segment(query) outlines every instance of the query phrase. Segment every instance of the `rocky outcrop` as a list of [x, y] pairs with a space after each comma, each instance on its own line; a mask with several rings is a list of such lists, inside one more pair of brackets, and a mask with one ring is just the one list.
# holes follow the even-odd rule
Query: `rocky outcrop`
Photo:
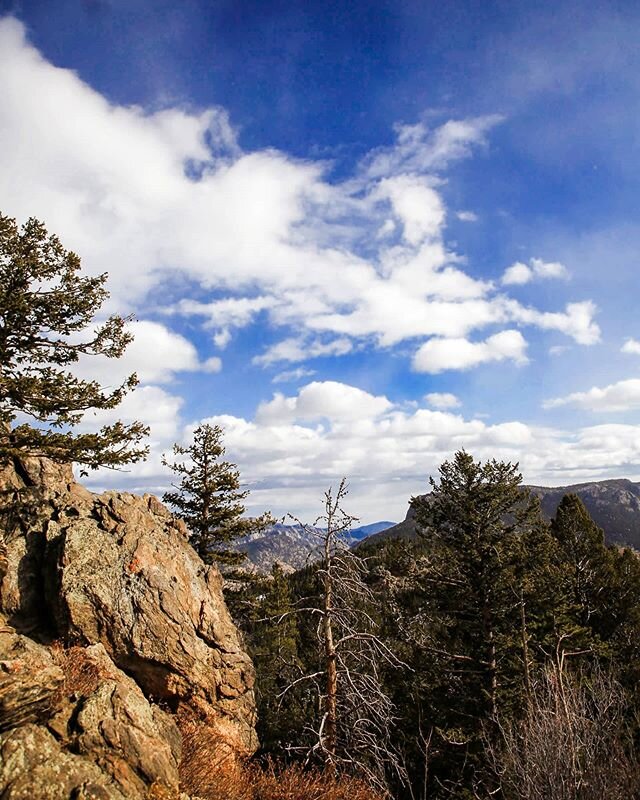
[[[3, 508], [0, 556], [0, 768], [0, 796], [8, 798], [37, 797], [145, 798], [150, 787], [165, 787], [178, 796], [182, 737], [176, 721], [186, 716], [207, 729], [209, 737], [220, 742], [219, 759], [239, 759], [252, 753], [257, 745], [254, 728], [253, 668], [226, 608], [219, 571], [204, 564], [190, 546], [184, 528], [155, 497], [112, 492], [95, 496], [74, 481], [70, 470], [41, 459], [18, 460], [0, 472], [0, 501]], [[30, 774], [38, 791], [27, 793]]]

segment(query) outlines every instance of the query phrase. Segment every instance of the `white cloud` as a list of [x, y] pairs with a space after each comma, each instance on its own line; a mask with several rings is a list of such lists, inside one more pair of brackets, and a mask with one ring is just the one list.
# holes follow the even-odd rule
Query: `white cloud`
[[262, 423], [302, 422], [317, 421], [325, 418], [334, 421], [350, 421], [377, 417], [391, 408], [391, 404], [386, 397], [373, 395], [358, 388], [334, 381], [311, 382], [303, 387], [297, 396], [288, 398], [277, 392], [271, 401], [260, 404], [255, 418]]
[[[443, 244], [446, 210], [435, 174], [486, 144], [488, 132], [501, 120], [496, 116], [447, 121], [430, 129], [425, 122], [397, 127], [393, 144], [370, 152], [349, 180], [331, 184], [325, 163], [292, 159], [274, 149], [247, 153], [240, 149], [225, 111], [216, 107], [196, 114], [177, 107], [152, 112], [110, 103], [69, 70], [53, 67], [26, 41], [24, 27], [13, 18], [0, 19], [0, 125], [4, 134], [0, 155], [0, 206], [21, 221], [35, 214], [70, 247], [82, 255], [84, 268], [92, 274], [108, 271], [113, 307], [125, 312], [155, 300], [159, 284], [195, 297], [167, 297], [166, 304], [175, 313], [201, 316], [219, 348], [226, 346], [235, 328], [250, 324], [263, 313], [272, 325], [286, 327], [289, 340], [308, 337], [312, 331], [352, 338], [364, 337], [385, 348], [414, 337], [463, 337], [484, 326], [512, 321], [559, 330], [585, 344], [595, 336], [564, 313], [509, 306], [490, 284], [473, 277], [461, 258]], [[542, 276], [555, 270], [533, 259], [530, 268]], [[402, 245], [388, 245], [401, 229]], [[297, 355], [306, 358], [306, 346]]]
[[302, 367], [300, 367], [295, 369], [283, 371], [275, 375], [272, 379], [272, 383], [281, 383], [296, 382], [303, 378], [312, 376], [316, 371]]
[[628, 338], [623, 345], [620, 351], [627, 354], [640, 354], [640, 342], [632, 338]]
[[521, 262], [516, 262], [505, 270], [501, 281], [505, 285], [523, 285], [528, 283], [536, 278], [545, 279], [564, 279], [568, 278], [568, 271], [564, 265], [558, 262], [546, 262], [540, 259], [531, 258], [528, 266]]
[[460, 221], [467, 222], [474, 222], [478, 221], [478, 215], [471, 211], [467, 210], [464, 210], [456, 212], [456, 216]]
[[[150, 428], [150, 438], [148, 443], [155, 449], [159, 443], [173, 442], [179, 436], [180, 426], [180, 413], [183, 403], [182, 399], [156, 386], [140, 386], [127, 395], [116, 409], [91, 411], [86, 413], [79, 430], [94, 430], [103, 425], [121, 421], [128, 424], [142, 419]], [[138, 472], [142, 469], [148, 471], [151, 465], [136, 465], [126, 469]], [[101, 474], [109, 473], [106, 469]], [[123, 473], [119, 473], [121, 481]]]
[[566, 279], [569, 275], [567, 268], [562, 264], [558, 262], [546, 262], [540, 259], [532, 258], [530, 262], [533, 272], [535, 276], [544, 279]]
[[532, 269], [522, 262], [516, 262], [506, 269], [502, 278], [502, 283], [506, 285], [522, 285], [531, 281], [533, 277], [533, 273]]
[[434, 408], [442, 410], [460, 407], [461, 401], [453, 393], [444, 393], [432, 392], [434, 393], [429, 393], [424, 397], [427, 403]]
[[216, 347], [220, 349], [224, 349], [228, 345], [231, 340], [232, 336], [231, 332], [228, 328], [224, 328], [215, 333], [213, 337], [213, 341]]
[[583, 408], [590, 411], [615, 413], [640, 409], [640, 379], [625, 380], [603, 387], [594, 387], [587, 391], [574, 393], [547, 401], [543, 404], [546, 409], [569, 405]]
[[85, 379], [97, 379], [101, 384], [112, 386], [122, 382], [132, 372], [136, 373], [140, 382], [146, 384], [171, 382], [177, 373], [186, 372], [219, 372], [222, 364], [219, 358], [213, 357], [201, 362], [195, 347], [189, 340], [156, 322], [142, 320], [128, 323], [126, 328], [134, 337], [121, 358], [112, 359], [101, 356], [83, 356], [76, 367], [72, 368], [74, 372]]
[[444, 204], [440, 196], [430, 184], [429, 180], [422, 177], [409, 175], [403, 175], [381, 180], [376, 191], [376, 196], [389, 199], [394, 212], [402, 224], [404, 239], [411, 245], [419, 245], [423, 240], [436, 238], [440, 235], [445, 221], [445, 211]]
[[205, 302], [184, 298], [172, 307], [164, 309], [165, 313], [172, 314], [179, 313], [186, 316], [200, 316], [205, 318], [205, 327], [225, 330], [236, 327], [243, 327], [249, 324], [259, 312], [266, 310], [274, 306], [276, 302], [273, 297], [264, 296], [256, 297], [230, 297], [209, 302]]
[[447, 370], [465, 370], [483, 363], [495, 361], [511, 360], [519, 364], [527, 363], [526, 352], [527, 342], [518, 330], [506, 330], [496, 334], [481, 342], [472, 342], [463, 338], [448, 339], [438, 338], [431, 339], [421, 346], [415, 354], [413, 360], [413, 367], [417, 372], [437, 373]]
[[596, 305], [591, 301], [586, 301], [567, 304], [564, 312], [542, 312], [529, 307], [524, 307], [512, 300], [506, 300], [505, 305], [505, 313], [508, 318], [520, 323], [534, 325], [543, 329], [559, 331], [570, 337], [579, 344], [590, 345], [597, 343], [600, 339], [600, 329], [593, 319], [596, 312]]
[[201, 371], [208, 373], [214, 373], [219, 372], [222, 368], [222, 362], [220, 358], [215, 356], [207, 358], [201, 365]]
[[340, 338], [325, 342], [315, 340], [310, 342], [300, 339], [291, 338], [282, 341], [270, 347], [261, 355], [253, 358], [253, 364], [264, 366], [279, 362], [298, 362], [313, 358], [325, 356], [338, 356], [348, 354], [352, 349], [352, 344], [350, 340], [345, 338]]
[[437, 171], [446, 167], [450, 162], [469, 156], [473, 147], [486, 144], [486, 133], [503, 119], [498, 114], [464, 120], [451, 120], [439, 127], [431, 129], [423, 122], [412, 125], [396, 125], [397, 142], [391, 147], [382, 147], [375, 150], [365, 159], [363, 166], [366, 175], [373, 179], [393, 175]]
[[[512, 420], [493, 424], [480, 419], [465, 419], [461, 414], [420, 407], [412, 409], [349, 385], [333, 382], [313, 382], [289, 397], [278, 395], [268, 403], [262, 404], [253, 419], [221, 414], [202, 420], [223, 426], [227, 458], [238, 465], [244, 483], [250, 488], [249, 507], [251, 514], [269, 508], [278, 516], [289, 511], [311, 521], [317, 514], [323, 491], [346, 475], [352, 488], [345, 509], [370, 521], [377, 519], [403, 519], [410, 496], [426, 491], [428, 475], [436, 474], [438, 466], [462, 447], [477, 457], [518, 461], [527, 483], [554, 485], [619, 476], [640, 476], [640, 431], [637, 425], [597, 425], [571, 432], [545, 427], [536, 427]], [[95, 489], [126, 484], [131, 490], [161, 493], [169, 487], [172, 477], [161, 464], [161, 456], [176, 441], [187, 441], [195, 423], [179, 427], [180, 400], [157, 387], [144, 387], [128, 397], [120, 408], [100, 417], [100, 422], [118, 418], [128, 420], [145, 418], [152, 423], [151, 458], [143, 464], [132, 465], [127, 473], [104, 471], [89, 476], [89, 485]]]

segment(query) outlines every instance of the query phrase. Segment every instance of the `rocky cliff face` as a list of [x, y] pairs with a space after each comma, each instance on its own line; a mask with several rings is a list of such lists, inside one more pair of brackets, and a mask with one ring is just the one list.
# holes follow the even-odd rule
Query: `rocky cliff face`
[[255, 751], [253, 669], [224, 603], [219, 572], [203, 564], [188, 543], [185, 530], [154, 497], [111, 492], [94, 496], [74, 481], [70, 470], [42, 459], [22, 459], [0, 470], [0, 796], [8, 800], [28, 799], [188, 797], [180, 794], [183, 733], [206, 729], [207, 740], [216, 742], [212, 759], [229, 764]]

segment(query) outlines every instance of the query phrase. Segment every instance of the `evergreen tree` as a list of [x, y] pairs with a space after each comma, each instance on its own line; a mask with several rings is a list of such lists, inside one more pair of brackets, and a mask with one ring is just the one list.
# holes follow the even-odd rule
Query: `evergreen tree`
[[222, 566], [233, 567], [242, 564], [247, 555], [228, 547], [239, 537], [262, 530], [272, 519], [266, 514], [254, 519], [243, 517], [245, 507], [242, 502], [250, 492], [241, 488], [239, 470], [231, 462], [220, 460], [226, 451], [222, 443], [223, 429], [218, 425], [202, 424], [194, 430], [192, 443], [186, 447], [176, 444], [173, 448], [174, 456], [183, 457], [171, 462], [163, 457], [163, 463], [175, 472], [180, 479], [172, 491], [163, 494], [163, 501], [172, 506], [177, 516], [184, 521], [190, 531], [192, 544], [202, 559], [208, 563], [216, 562]]
[[609, 598], [609, 588], [613, 580], [613, 556], [605, 544], [603, 531], [594, 523], [580, 498], [575, 494], [568, 494], [562, 498], [551, 524], [551, 532], [558, 544], [565, 597], [565, 615], [571, 618], [578, 637], [578, 629], [595, 633], [604, 633], [608, 622], [606, 608]]
[[258, 707], [258, 733], [263, 751], [281, 755], [300, 741], [306, 719], [305, 710], [311, 697], [308, 688], [301, 685], [283, 695], [284, 691], [304, 672], [299, 656], [299, 637], [295, 610], [290, 584], [281, 567], [276, 563], [272, 568], [270, 579], [264, 580], [254, 606], [253, 618], [247, 632], [250, 651], [256, 670], [256, 692]]
[[551, 531], [557, 543], [556, 638], [562, 638], [561, 653], [572, 654], [571, 660], [577, 663], [596, 659], [601, 663], [610, 662], [614, 665], [627, 689], [633, 693], [638, 694], [638, 658], [640, 652], [640, 561], [637, 554], [629, 550], [606, 546], [603, 531], [594, 523], [580, 498], [574, 494], [568, 494], [562, 499], [551, 525]]
[[532, 564], [546, 559], [545, 551], [550, 545], [537, 501], [523, 491], [517, 465], [497, 461], [477, 462], [463, 450], [440, 467], [440, 481], [431, 480], [432, 493], [411, 500], [419, 530], [427, 545], [427, 560], [420, 574], [422, 603], [415, 617], [417, 626], [407, 626], [416, 644], [415, 666], [422, 705], [438, 739], [432, 743], [439, 753], [430, 767], [440, 769], [440, 782], [457, 796], [465, 797], [463, 786], [483, 792], [493, 791], [491, 773], [483, 763], [483, 737], [496, 738], [501, 722], [515, 712], [522, 703], [531, 666], [531, 640], [534, 586], [526, 577]]
[[482, 464], [462, 450], [441, 466], [439, 484], [431, 479], [432, 493], [412, 501], [418, 524], [429, 543], [431, 571], [432, 600], [442, 621], [449, 643], [442, 657], [458, 663], [458, 671], [465, 681], [477, 685], [473, 691], [475, 709], [467, 708], [465, 713], [484, 719], [498, 720], [501, 689], [505, 687], [499, 664], [505, 657], [497, 651], [507, 643], [505, 634], [512, 631], [520, 603], [519, 574], [524, 553], [524, 532], [541, 525], [538, 503], [522, 492], [517, 465], [493, 460]]
[[[126, 425], [121, 422], [105, 425], [97, 433], [78, 433], [73, 430], [90, 409], [115, 409], [123, 398], [138, 382], [134, 373], [115, 389], [106, 390], [96, 381], [87, 381], [76, 376], [70, 368], [83, 355], [102, 355], [113, 359], [121, 356], [132, 337], [125, 329], [126, 319], [114, 315], [96, 327], [94, 319], [108, 295], [105, 288], [106, 274], [93, 277], [81, 276], [79, 257], [63, 247], [57, 237], [48, 234], [43, 224], [32, 218], [20, 230], [15, 220], [0, 214], [0, 460], [23, 453], [46, 456], [60, 462], [76, 462], [93, 469], [103, 466], [115, 467], [144, 458], [148, 450], [140, 443], [149, 430], [139, 422]], [[34, 424], [22, 424], [10, 429], [16, 418], [27, 416]]]

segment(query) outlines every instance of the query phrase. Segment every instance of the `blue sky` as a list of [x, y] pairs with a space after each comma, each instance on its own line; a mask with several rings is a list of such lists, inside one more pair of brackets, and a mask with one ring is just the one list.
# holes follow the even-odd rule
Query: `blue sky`
[[135, 368], [142, 385], [119, 409], [120, 417], [146, 419], [152, 427], [150, 460], [128, 472], [95, 474], [91, 485], [161, 492], [168, 481], [160, 456], [204, 418], [223, 425], [229, 454], [252, 491], [250, 509], [314, 517], [323, 489], [346, 475], [352, 484], [349, 510], [365, 521], [402, 518], [409, 495], [422, 491], [439, 464], [461, 446], [480, 456], [518, 460], [527, 482], [554, 484], [618, 476], [640, 479], [640, 324], [638, 320], [640, 11], [636, 3], [405, 2], [107, 2], [0, 2], [0, 209], [22, 221], [34, 214], [81, 256], [87, 272], [110, 272], [111, 310], [136, 314], [135, 339], [122, 363], [80, 364], [80, 369], [110, 384]]

